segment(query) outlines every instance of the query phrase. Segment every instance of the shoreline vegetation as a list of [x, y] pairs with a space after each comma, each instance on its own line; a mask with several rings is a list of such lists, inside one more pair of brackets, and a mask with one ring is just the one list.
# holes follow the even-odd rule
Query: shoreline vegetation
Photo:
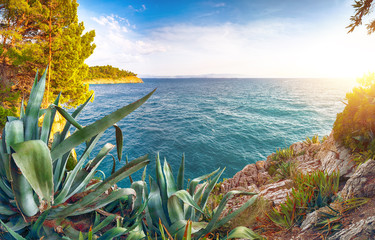
[[85, 83], [92, 84], [118, 84], [122, 83], [126, 84], [135, 83], [143, 83], [143, 81], [142, 79], [137, 77], [138, 76], [125, 76], [127, 77], [117, 78], [119, 79], [109, 78], [99, 78], [87, 80], [82, 81]]

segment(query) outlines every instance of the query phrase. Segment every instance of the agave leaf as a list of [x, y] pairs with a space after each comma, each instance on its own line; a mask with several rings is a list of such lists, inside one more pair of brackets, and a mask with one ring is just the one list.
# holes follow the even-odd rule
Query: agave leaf
[[[218, 228], [222, 226], [235, 217], [240, 213], [244, 211], [256, 201], [257, 197], [258, 196], [254, 196], [250, 199], [238, 209], [229, 214], [218, 221], [215, 228]], [[245, 193], [248, 194], [252, 195], [255, 193]], [[243, 192], [242, 194], [244, 194]]]
[[159, 152], [156, 157], [156, 179], [160, 192], [162, 207], [165, 213], [168, 211], [167, 204], [168, 199], [166, 182], [163, 171], [162, 170], [159, 154]]
[[[82, 191], [87, 185], [96, 173], [96, 170], [99, 166], [103, 160], [103, 157], [98, 163], [89, 170], [83, 169], [80, 170], [74, 179], [73, 183], [71, 185], [70, 190], [68, 194], [65, 198], [65, 201], [72, 196], [77, 193]], [[95, 186], [99, 186], [99, 184]]]
[[106, 143], [94, 159], [91, 161], [89, 163], [86, 167], [86, 169], [90, 169], [92, 166], [96, 166], [100, 160], [101, 161], [114, 147], [115, 146], [109, 143]]
[[10, 186], [8, 186], [8, 185], [4, 180], [0, 180], [0, 188], [3, 194], [4, 193], [7, 196], [4, 196], [8, 199], [6, 200], [14, 198], [13, 192]]
[[7, 215], [8, 217], [17, 213], [18, 212], [13, 211], [10, 207], [11, 206], [5, 205], [5, 203], [0, 202], [0, 213], [3, 215]]
[[172, 195], [168, 200], [168, 212], [171, 222], [173, 223], [180, 220], [184, 220], [183, 206], [182, 206], [181, 202], [177, 196]]
[[122, 157], [123, 141], [123, 134], [121, 128], [117, 126], [117, 124], [112, 125], [115, 127], [116, 138], [117, 154], [119, 160], [120, 162]]
[[193, 207], [197, 210], [203, 214], [205, 213], [203, 211], [194, 200], [190, 194], [185, 190], [180, 190], [176, 192], [171, 196], [176, 196], [182, 201], [186, 204], [187, 204]]
[[146, 197], [147, 185], [145, 181], [136, 181], [131, 184], [131, 188], [135, 190], [136, 194], [136, 199], [134, 203], [134, 209], [139, 209], [137, 208], [141, 207], [143, 200], [144, 202], [147, 198]]
[[[47, 110], [44, 117], [41, 135], [40, 139], [44, 141], [47, 145], [48, 144], [52, 127], [55, 117], [56, 113], [56, 109], [52, 108], [52, 106], [48, 106]], [[55, 105], [58, 105], [60, 98], [61, 94], [60, 92], [54, 102]]]
[[[81, 112], [83, 109], [88, 103], [92, 98], [93, 96], [92, 94], [86, 101], [86, 102], [81, 105], [73, 112], [71, 116], [75, 119]], [[62, 132], [61, 131], [61, 135], [60, 140], [56, 146], [62, 142], [65, 139], [68, 132], [70, 128], [71, 124], [69, 121], [66, 121], [66, 123]], [[53, 147], [52, 150], [54, 149]]]
[[48, 144], [50, 131], [50, 128], [53, 122], [52, 115], [52, 108], [50, 107], [48, 107], [46, 112], [44, 116], [42, 128], [41, 132], [40, 139], [41, 140], [47, 144]]
[[115, 191], [113, 191], [107, 196], [100, 196], [97, 200], [96, 198], [95, 203], [89, 206], [82, 209], [79, 209], [71, 213], [69, 216], [73, 216], [82, 215], [103, 207], [113, 202], [122, 197], [126, 196], [134, 198], [136, 193], [133, 189], [129, 188], [124, 188], [126, 189], [119, 189]]
[[121, 168], [109, 177], [102, 182], [95, 190], [73, 204], [67, 207], [60, 212], [53, 216], [53, 217], [57, 218], [61, 217], [65, 217], [69, 215], [73, 212], [90, 204], [114, 184], [133, 173], [142, 168], [149, 163], [148, 154], [144, 156], [139, 158], [132, 161]]
[[113, 228], [107, 231], [99, 238], [97, 239], [100, 240], [107, 240], [112, 239], [116, 237], [120, 236], [124, 234], [128, 231], [126, 228], [116, 227], [114, 228]]
[[167, 196], [168, 198], [172, 195], [177, 191], [177, 187], [175, 183], [175, 181], [173, 177], [172, 170], [171, 172], [170, 166], [166, 160], [165, 159], [163, 168], [164, 170], [165, 180], [166, 184]]
[[150, 176], [150, 180], [149, 180], [151, 188], [150, 190], [148, 206], [147, 208], [153, 224], [156, 227], [159, 221], [159, 217], [162, 220], [163, 224], [167, 224], [167, 218], [164, 211], [163, 210], [162, 203], [162, 199], [160, 194], [160, 190], [158, 185]]
[[33, 225], [29, 234], [28, 233], [28, 238], [35, 239], [39, 238], [41, 229], [42, 229], [44, 221], [45, 221], [47, 216], [49, 212], [49, 210], [48, 210], [43, 213], [43, 214], [39, 216], [35, 223]]
[[64, 117], [67, 121], [78, 129], [82, 129], [82, 126], [67, 112], [62, 108], [56, 105], [52, 106]]
[[26, 108], [25, 116], [24, 121], [24, 125], [25, 141], [32, 140], [36, 138], [38, 129], [38, 123], [39, 111], [43, 98], [45, 86], [47, 69], [46, 69], [42, 77], [41, 78], [38, 83], [34, 82], [34, 84], [30, 94], [29, 101]]
[[[76, 179], [77, 171], [81, 170], [81, 169], [87, 158], [88, 158], [92, 151], [95, 146], [103, 134], [105, 132], [102, 132], [97, 135], [93, 137], [89, 143], [88, 143], [84, 152], [81, 156], [71, 174], [70, 174], [72, 179]], [[56, 183], [60, 184], [64, 175], [65, 170], [66, 168], [66, 164], [69, 157], [67, 154], [62, 157], [64, 158], [58, 160], [56, 164], [54, 178], [56, 174], [55, 183], [56, 185]], [[73, 189], [77, 189], [78, 192], [78, 190], [75, 185], [74, 185], [74, 181], [72, 184], [68, 178], [64, 183], [69, 190], [73, 188], [71, 187], [75, 186]], [[88, 183], [84, 183], [84, 181], [81, 181], [78, 185], [83, 187], [80, 188], [82, 188]], [[70, 195], [70, 196], [74, 194], [74, 193]], [[65, 193], [65, 190], [61, 190], [64, 191]], [[59, 201], [61, 200], [60, 198]]]
[[[206, 187], [201, 200], [200, 205], [201, 209], [205, 209], [208, 199], [209, 196], [213, 189], [217, 183], [219, 179], [223, 172], [224, 172], [225, 168], [223, 170], [216, 175], [214, 179], [211, 180], [207, 187]], [[197, 222], [200, 216], [200, 215], [199, 212], [196, 216], [196, 217]]]
[[24, 98], [22, 98], [20, 110], [20, 119], [24, 119], [23, 118], [25, 114], [24, 103]]
[[0, 220], [1, 225], [4, 227], [7, 232], [9, 232], [9, 233], [14, 239], [19, 240], [28, 240], [22, 237], [22, 236], [15, 232], [10, 228], [2, 221]]
[[144, 97], [133, 103], [121, 108], [90, 125], [83, 128], [83, 129], [75, 131], [71, 136], [61, 142], [56, 148], [52, 150], [51, 155], [53, 160], [55, 160], [81, 143], [91, 138], [101, 132], [105, 130], [109, 127], [123, 118], [143, 104], [154, 92], [157, 89], [155, 89]]
[[11, 122], [7, 122], [4, 129], [5, 137], [4, 135], [6, 146], [6, 151], [7, 155], [4, 154], [4, 157], [6, 157], [3, 162], [8, 180], [12, 179], [10, 178], [9, 155], [11, 152], [10, 146], [14, 144], [19, 143], [24, 141], [24, 134], [23, 130], [24, 130], [23, 122], [20, 120], [16, 120]]
[[30, 226], [31, 223], [25, 221], [22, 215], [15, 215], [17, 216], [12, 216], [10, 219], [9, 217], [7, 218], [8, 222], [6, 223], [7, 227], [11, 229], [16, 232], [18, 232], [24, 229], [29, 226]]
[[217, 173], [220, 169], [219, 167], [218, 169], [208, 174], [200, 176], [200, 177], [195, 178], [190, 182], [189, 187], [189, 193], [192, 195], [194, 195], [195, 190], [197, 185], [198, 185], [198, 183], [206, 179], [207, 179]]
[[257, 239], [264, 239], [263, 237], [254, 232], [250, 229], [242, 226], [238, 227], [237, 227], [230, 232], [228, 236], [223, 239], [224, 240], [235, 238], [250, 239], [248, 240]]
[[[181, 220], [176, 222], [169, 228], [168, 229], [171, 235], [176, 235], [179, 237], [176, 239], [183, 239], [183, 238], [187, 224], [188, 226], [188, 220]], [[195, 222], [189, 221], [191, 223], [189, 223], [191, 227], [191, 233], [193, 234], [206, 227], [208, 223], [204, 222]]]
[[179, 171], [177, 177], [177, 189], [180, 190], [184, 189], [184, 176], [185, 160], [185, 156], [183, 153], [180, 166]]
[[220, 216], [222, 212], [225, 208], [227, 201], [231, 198], [236, 194], [253, 195], [257, 195], [254, 193], [246, 192], [242, 191], [238, 191], [234, 190], [229, 192], [225, 194], [216, 211], [211, 220], [205, 229], [200, 230], [197, 234], [198, 237], [203, 236], [211, 232], [215, 229], [221, 226], [252, 204], [254, 203], [256, 198], [252, 197], [251, 199], [238, 209], [225, 217], [218, 222]]
[[96, 226], [92, 229], [93, 234], [94, 234], [107, 226], [112, 222], [113, 222], [116, 216], [117, 215], [113, 214], [109, 216], [102, 221]]
[[14, 161], [33, 189], [38, 195], [42, 199], [46, 199], [49, 203], [53, 201], [53, 180], [52, 165], [52, 161], [49, 150], [47, 146], [43, 141], [39, 140], [30, 140], [22, 143], [14, 144], [12, 146], [16, 153], [12, 154]]

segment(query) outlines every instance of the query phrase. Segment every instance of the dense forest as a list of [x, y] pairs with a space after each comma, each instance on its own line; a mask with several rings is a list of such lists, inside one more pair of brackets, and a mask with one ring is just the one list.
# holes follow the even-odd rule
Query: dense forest
[[127, 77], [132, 76], [136, 76], [138, 75], [130, 71], [122, 70], [121, 70], [118, 68], [113, 67], [109, 65], [105, 65], [107, 66], [97, 66], [89, 67], [89, 71], [87, 76], [86, 79], [88, 80], [105, 78], [118, 79]]

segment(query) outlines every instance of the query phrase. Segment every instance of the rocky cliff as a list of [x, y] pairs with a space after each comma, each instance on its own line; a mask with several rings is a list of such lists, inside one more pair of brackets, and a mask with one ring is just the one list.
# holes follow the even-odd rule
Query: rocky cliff
[[[375, 160], [369, 160], [358, 167], [354, 164], [353, 157], [350, 151], [336, 142], [332, 134], [322, 143], [313, 143], [299, 142], [292, 145], [291, 148], [294, 152], [294, 156], [287, 160], [296, 165], [296, 170], [305, 174], [316, 171], [322, 170], [330, 174], [334, 171], [340, 172], [340, 191], [337, 196], [343, 200], [348, 199], [364, 197], [370, 198], [368, 202], [357, 209], [354, 209], [339, 216], [343, 223], [340, 229], [336, 231], [334, 235], [330, 234], [329, 239], [375, 239]], [[221, 185], [221, 192], [224, 193], [233, 190], [246, 190], [258, 193], [258, 196], [270, 202], [270, 206], [277, 208], [280, 204], [286, 201], [287, 196], [291, 193], [293, 186], [293, 181], [289, 179], [276, 180], [270, 176], [269, 171], [272, 161], [272, 155], [264, 161], [259, 161], [254, 164], [250, 164], [246, 166], [232, 178], [225, 180]], [[320, 209], [312, 213], [308, 214], [301, 226], [297, 226], [291, 229], [272, 229], [279, 234], [265, 235], [270, 239], [322, 239], [323, 236], [314, 231], [317, 222], [324, 209]], [[236, 209], [249, 199], [248, 197], [239, 196], [230, 200], [228, 204], [228, 209]], [[369, 212], [368, 209], [374, 209]]]

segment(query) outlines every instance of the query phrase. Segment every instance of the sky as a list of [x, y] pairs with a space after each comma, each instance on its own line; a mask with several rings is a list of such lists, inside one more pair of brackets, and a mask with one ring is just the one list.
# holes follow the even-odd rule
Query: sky
[[374, 70], [373, 56], [375, 56], [375, 34], [369, 36], [364, 26], [357, 28], [353, 33], [347, 34], [346, 26], [350, 24], [349, 18], [354, 12], [352, 5], [355, 0], [225, 0], [221, 1], [207, 0], [79, 0], [78, 12], [79, 20], [84, 22], [86, 30], [95, 30], [96, 34], [95, 40], [96, 48], [94, 52], [86, 61], [89, 66], [110, 65], [136, 73], [141, 77], [190, 77], [194, 76], [223, 77], [275, 77], [279, 78], [300, 77], [355, 78]]

